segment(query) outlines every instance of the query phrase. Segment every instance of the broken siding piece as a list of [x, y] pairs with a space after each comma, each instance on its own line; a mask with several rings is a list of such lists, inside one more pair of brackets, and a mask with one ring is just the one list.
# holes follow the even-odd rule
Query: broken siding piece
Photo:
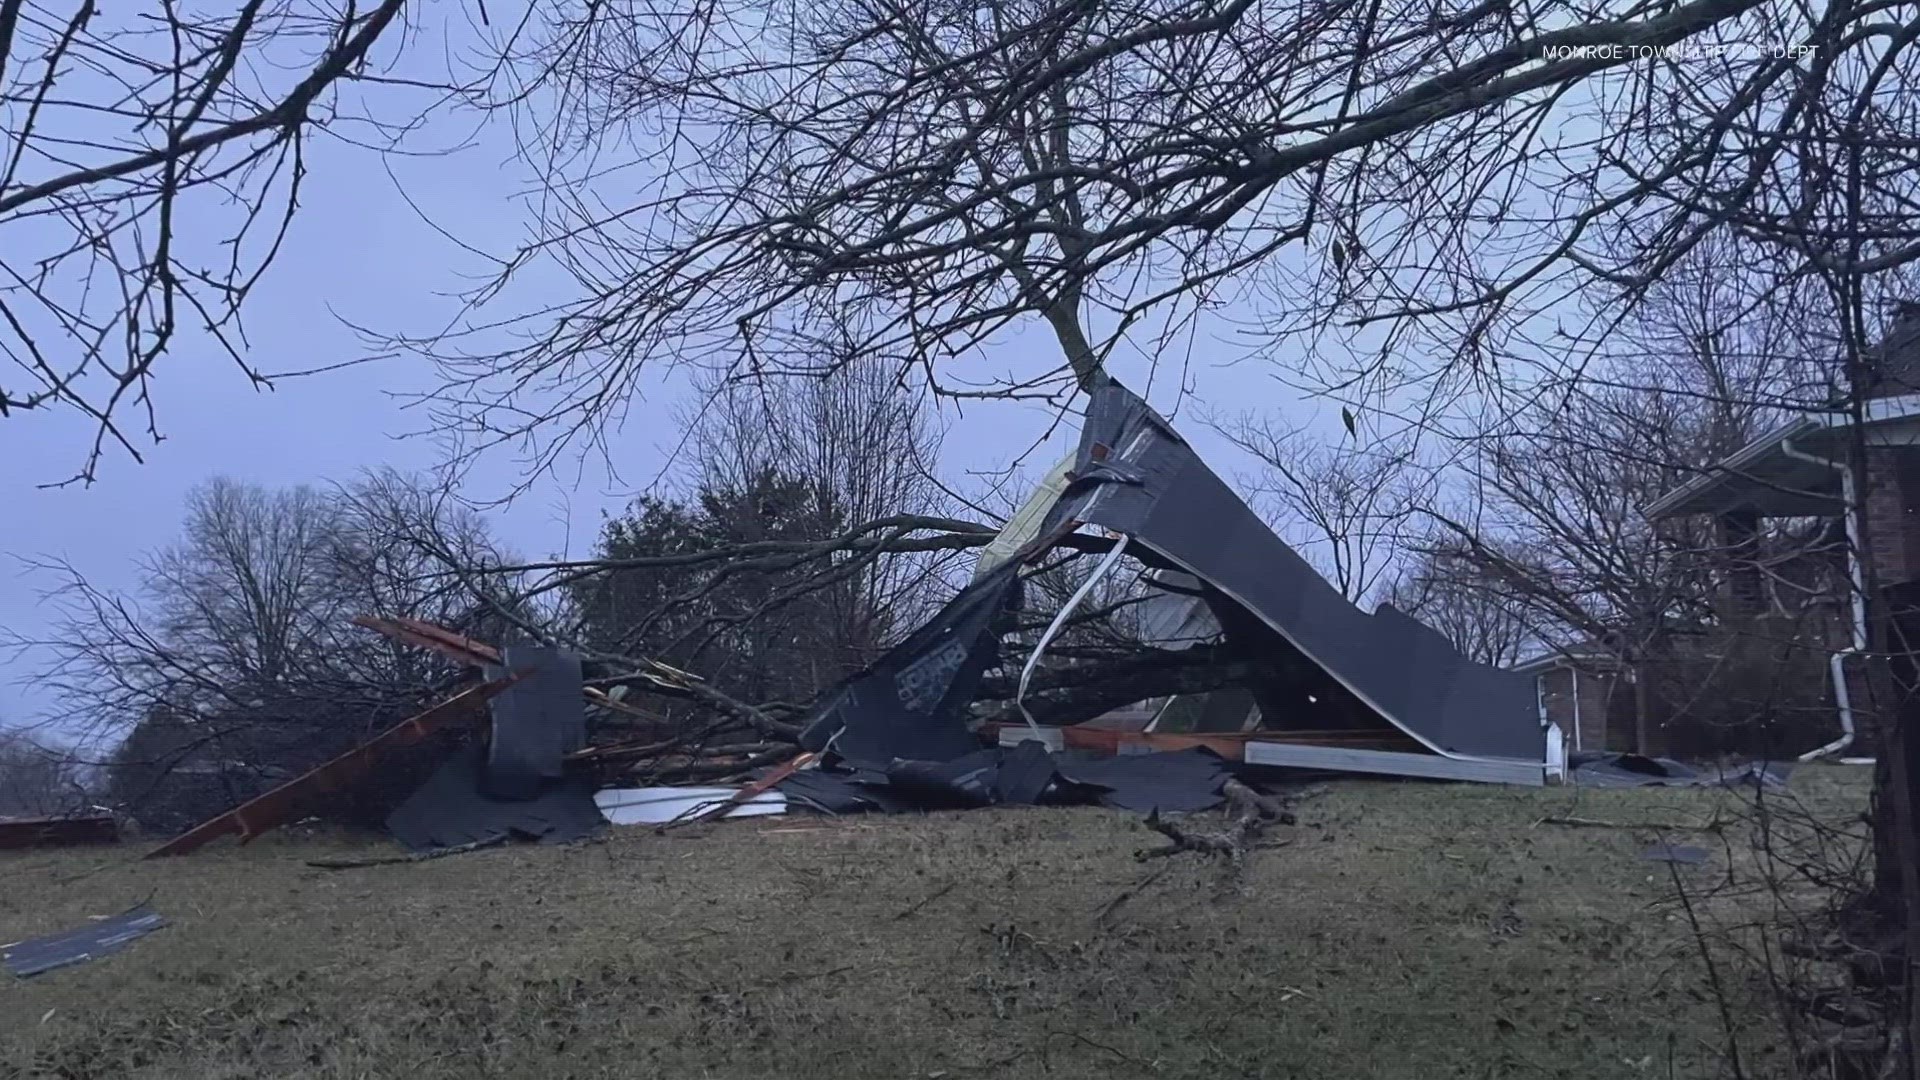
[[594, 793], [594, 799], [602, 814], [614, 825], [661, 825], [725, 810], [728, 817], [743, 817], [784, 814], [787, 808], [785, 795], [775, 791], [762, 792], [736, 801], [743, 789], [723, 787], [648, 787], [627, 789], [603, 789]]
[[168, 925], [168, 921], [143, 904], [121, 914], [78, 929], [46, 935], [0, 946], [0, 964], [17, 977], [26, 978], [48, 971], [84, 962], [119, 951], [136, 939]]

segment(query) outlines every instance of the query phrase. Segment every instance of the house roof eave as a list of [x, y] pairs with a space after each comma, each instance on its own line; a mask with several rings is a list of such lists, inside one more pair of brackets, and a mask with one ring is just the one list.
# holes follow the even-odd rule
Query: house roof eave
[[[1806, 413], [1767, 431], [1685, 483], [1641, 508], [1642, 517], [1651, 520], [1699, 511], [1698, 504], [1738, 480], [1750, 467], [1778, 451], [1791, 440], [1823, 432], [1847, 429], [1853, 419], [1850, 410], [1835, 408]], [[1885, 396], [1865, 402], [1861, 408], [1863, 422], [1869, 426], [1920, 418], [1920, 393]]]
[[1783, 442], [1827, 426], [1809, 416], [1801, 416], [1767, 431], [1673, 490], [1641, 507], [1641, 514], [1645, 519], [1654, 520], [1689, 512], [1685, 507], [1726, 487], [1751, 466], [1776, 450]]

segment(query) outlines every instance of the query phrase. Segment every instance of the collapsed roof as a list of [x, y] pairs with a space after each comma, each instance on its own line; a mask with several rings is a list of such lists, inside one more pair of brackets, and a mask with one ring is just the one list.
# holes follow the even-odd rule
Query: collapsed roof
[[834, 749], [851, 758], [943, 756], [964, 739], [964, 706], [997, 650], [991, 615], [1017, 596], [1016, 571], [1022, 563], [1081, 525], [1097, 525], [1120, 534], [1149, 560], [1190, 575], [1227, 635], [1269, 635], [1259, 647], [1295, 651], [1379, 717], [1434, 753], [1450, 758], [1543, 761], [1546, 742], [1534, 679], [1465, 659], [1441, 634], [1387, 604], [1368, 615], [1351, 604], [1275, 533], [1206, 465], [1165, 419], [1116, 381], [1093, 388], [1077, 451], [1040, 525], [1022, 530], [1033, 538], [1014, 556], [977, 579], [943, 611], [871, 668], [846, 682], [822, 704], [801, 741], [811, 749]]
[[1534, 680], [1466, 659], [1443, 635], [1387, 604], [1368, 614], [1355, 607], [1266, 525], [1152, 408], [1118, 383], [1110, 381], [1093, 391], [1070, 484], [1048, 524], [1074, 520], [1122, 532], [1250, 613], [1388, 721], [1434, 751], [1446, 755], [1541, 759], [1544, 740]]
[[[1223, 637], [1241, 650], [1292, 658], [1277, 683], [1250, 688], [1263, 714], [1282, 720], [1312, 698], [1302, 687], [1338, 688], [1381, 730], [1396, 729], [1432, 754], [1381, 753], [1393, 764], [1363, 764], [1333, 746], [1291, 758], [1246, 755], [1247, 762], [1537, 784], [1549, 753], [1532, 678], [1468, 661], [1437, 632], [1387, 605], [1368, 615], [1356, 609], [1260, 520], [1146, 402], [1110, 380], [1094, 389], [1078, 446], [997, 540], [976, 577], [929, 622], [826, 696], [797, 740], [808, 751], [740, 792], [746, 800], [776, 785], [783, 796], [831, 810], [1085, 800], [1140, 810], [1200, 810], [1222, 801], [1227, 764], [1203, 746], [1102, 761], [1029, 743], [984, 750], [966, 720], [981, 678], [1001, 660], [999, 646], [1028, 564], [1087, 524], [1120, 534], [1094, 575], [1070, 599], [1028, 659], [1021, 688], [1048, 640], [1102, 573], [1128, 548], [1159, 571], [1150, 579], [1169, 599], [1146, 636], [1162, 649]], [[585, 750], [584, 700], [615, 706], [605, 693], [585, 687], [579, 658], [556, 649], [498, 649], [417, 620], [362, 617], [356, 623], [480, 668], [491, 677], [308, 772], [175, 837], [148, 857], [187, 853], [219, 835], [238, 834], [243, 842], [283, 821], [302, 796], [345, 783], [387, 749], [420, 742], [482, 704], [491, 704], [491, 739], [458, 752], [388, 820], [397, 838], [423, 855], [463, 850], [515, 836], [557, 842], [589, 835], [605, 822], [591, 787], [565, 770]], [[692, 678], [653, 663], [678, 681]]]

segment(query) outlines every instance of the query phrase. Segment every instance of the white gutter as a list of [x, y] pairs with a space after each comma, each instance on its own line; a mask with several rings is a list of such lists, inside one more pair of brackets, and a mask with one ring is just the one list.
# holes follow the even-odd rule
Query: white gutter
[[[1800, 416], [1763, 434], [1665, 495], [1643, 506], [1640, 511], [1642, 516], [1651, 519], [1662, 517], [1687, 500], [1710, 491], [1744, 472], [1747, 466], [1759, 460], [1778, 443], [1785, 448], [1792, 437], [1825, 426], [1814, 417]], [[1807, 457], [1830, 467], [1833, 462]], [[1790, 452], [1790, 456], [1803, 457], [1807, 456]]]
[[1829, 672], [1834, 691], [1841, 734], [1835, 740], [1800, 755], [1797, 760], [1804, 762], [1838, 753], [1852, 744], [1856, 735], [1856, 726], [1845, 671], [1846, 658], [1865, 652], [1868, 644], [1864, 579], [1860, 558], [1862, 550], [1853, 470], [1845, 464], [1801, 451], [1792, 444], [1791, 439], [1783, 439], [1780, 444], [1782, 452], [1792, 458], [1836, 469], [1841, 473], [1845, 531], [1848, 539], [1851, 621], [1851, 639], [1848, 649], [1836, 651], [1830, 657]]

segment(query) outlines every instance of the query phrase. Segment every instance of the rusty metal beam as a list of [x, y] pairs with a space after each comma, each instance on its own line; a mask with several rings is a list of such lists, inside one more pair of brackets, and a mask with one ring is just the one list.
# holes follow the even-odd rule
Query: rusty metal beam
[[527, 674], [517, 672], [470, 688], [439, 703], [308, 772], [191, 829], [148, 853], [145, 858], [188, 854], [219, 836], [237, 834], [243, 844], [283, 823], [305, 796], [338, 788], [365, 771], [377, 757], [393, 749], [417, 743], [432, 735], [479, 712], [480, 706]]

